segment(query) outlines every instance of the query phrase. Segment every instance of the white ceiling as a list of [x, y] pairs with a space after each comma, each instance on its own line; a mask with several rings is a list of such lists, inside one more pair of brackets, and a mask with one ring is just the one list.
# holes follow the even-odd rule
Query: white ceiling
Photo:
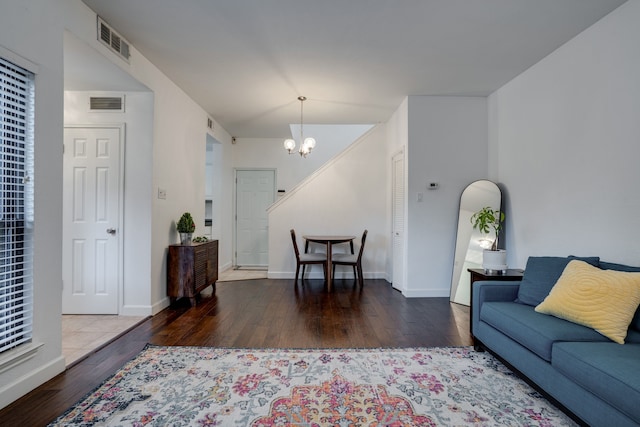
[[[299, 122], [300, 107], [297, 96], [306, 95], [305, 122], [318, 124], [373, 123], [386, 121], [406, 95], [487, 95], [534, 64], [624, 2], [619, 0], [136, 0], [82, 0], [151, 61], [235, 137], [283, 137], [289, 134], [289, 124]], [[66, 86], [70, 89], [88, 86], [82, 77], [86, 64], [65, 45]]]

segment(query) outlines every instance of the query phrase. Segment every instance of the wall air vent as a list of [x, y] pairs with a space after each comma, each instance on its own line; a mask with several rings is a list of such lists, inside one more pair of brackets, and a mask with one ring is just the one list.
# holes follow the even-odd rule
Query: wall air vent
[[129, 62], [129, 58], [130, 54], [129, 49], [129, 43], [111, 28], [105, 21], [98, 17], [97, 20], [97, 35], [99, 40], [127, 62]]
[[89, 101], [90, 111], [103, 111], [124, 112], [124, 97], [95, 97], [91, 96]]

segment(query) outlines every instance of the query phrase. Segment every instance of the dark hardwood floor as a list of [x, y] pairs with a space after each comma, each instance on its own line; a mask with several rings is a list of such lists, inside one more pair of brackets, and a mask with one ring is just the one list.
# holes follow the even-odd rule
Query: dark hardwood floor
[[179, 300], [175, 305], [150, 318], [17, 401], [0, 411], [0, 426], [45, 426], [100, 384], [143, 349], [146, 344], [254, 348], [342, 348], [468, 346], [472, 344], [469, 328], [469, 307], [449, 303], [448, 298], [406, 298], [383, 280], [366, 280], [362, 289], [352, 280], [336, 280], [332, 292], [327, 294], [322, 281], [308, 280], [294, 288], [293, 280], [270, 280], [269, 279], [217, 283], [215, 293], [205, 291], [195, 307], [191, 308], [187, 299]]

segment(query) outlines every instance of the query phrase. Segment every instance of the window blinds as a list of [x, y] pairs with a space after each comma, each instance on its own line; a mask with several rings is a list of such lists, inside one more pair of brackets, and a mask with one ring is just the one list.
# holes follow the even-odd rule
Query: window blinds
[[33, 74], [5, 60], [0, 57], [0, 263], [0, 353], [31, 340], [33, 311], [32, 310], [32, 236], [34, 215], [33, 208], [33, 142], [34, 120], [34, 78]]

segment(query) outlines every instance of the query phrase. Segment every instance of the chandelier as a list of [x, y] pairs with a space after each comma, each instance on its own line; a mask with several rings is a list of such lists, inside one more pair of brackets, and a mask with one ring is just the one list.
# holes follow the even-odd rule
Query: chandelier
[[[306, 157], [316, 145], [315, 139], [311, 137], [304, 138], [303, 127], [303, 103], [307, 98], [303, 96], [300, 96], [297, 98], [300, 102], [300, 146], [298, 152], [302, 157]], [[293, 139], [286, 139], [284, 142], [284, 148], [289, 152], [287, 153], [292, 154], [296, 146], [296, 141]]]

